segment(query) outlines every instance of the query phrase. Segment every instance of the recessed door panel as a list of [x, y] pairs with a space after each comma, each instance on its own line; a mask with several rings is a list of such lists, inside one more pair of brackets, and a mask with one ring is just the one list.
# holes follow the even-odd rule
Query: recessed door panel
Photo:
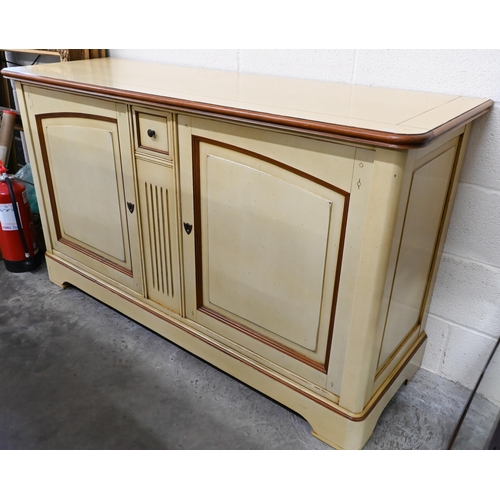
[[[236, 345], [324, 386], [330, 354], [339, 276], [349, 201], [349, 193], [335, 185], [308, 173], [314, 168], [323, 175], [330, 160], [332, 166], [340, 160], [334, 155], [327, 156], [325, 143], [300, 139], [310, 150], [311, 163], [302, 169], [303, 156], [294, 155], [293, 138], [268, 138], [291, 146], [267, 155], [269, 143], [252, 150], [242, 146], [255, 145], [256, 137], [262, 137], [260, 131], [240, 128], [237, 134], [227, 135], [196, 130], [190, 133], [191, 151], [193, 222], [192, 235], [184, 234], [186, 281], [186, 316]], [[338, 170], [340, 182], [345, 183], [347, 161], [345, 155], [341, 157], [343, 168]], [[181, 157], [181, 179], [187, 165]], [[181, 139], [185, 147], [187, 141], [183, 131]], [[335, 171], [332, 167], [331, 178], [335, 180]], [[335, 154], [335, 145], [331, 145], [331, 152]]]
[[327, 257], [330, 222], [333, 202], [318, 195], [250, 166], [207, 154], [203, 182], [205, 191], [202, 195], [202, 227], [204, 306], [213, 307], [251, 328], [255, 328], [314, 353], [317, 349], [323, 293], [323, 280]]
[[131, 264], [127, 261], [125, 236], [127, 236], [124, 208], [123, 188], [120, 184], [118, 176], [122, 167], [116, 164], [116, 146], [113, 141], [113, 132], [107, 123], [105, 128], [99, 127], [100, 123], [95, 120], [75, 120], [72, 125], [57, 125], [58, 120], [52, 121], [53, 125], [46, 124], [44, 130], [50, 171], [59, 221], [61, 236], [123, 266], [129, 268]]

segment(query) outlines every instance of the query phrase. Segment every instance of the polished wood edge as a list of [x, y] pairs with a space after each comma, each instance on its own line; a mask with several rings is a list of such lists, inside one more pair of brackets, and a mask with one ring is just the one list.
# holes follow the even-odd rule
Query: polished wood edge
[[6, 68], [0, 72], [7, 78], [23, 82], [47, 86], [60, 89], [75, 90], [91, 94], [95, 96], [109, 97], [148, 104], [177, 107], [182, 110], [208, 112], [221, 117], [244, 119], [269, 126], [283, 126], [309, 133], [319, 133], [326, 137], [365, 144], [382, 146], [405, 150], [423, 147], [441, 135], [451, 130], [464, 125], [488, 112], [495, 102], [491, 100], [486, 101], [478, 106], [429, 132], [420, 134], [400, 134], [346, 126], [284, 116], [182, 99], [163, 96], [159, 96], [133, 91], [129, 91], [89, 84], [25, 74], [16, 73]]
[[[423, 333], [410, 350], [402, 363], [397, 368], [385, 385], [370, 401], [363, 412], [359, 414], [351, 414], [343, 410], [336, 404], [323, 398], [284, 378], [244, 356], [187, 327], [181, 323], [134, 298], [91, 276], [52, 254], [46, 253], [46, 257], [74, 273], [114, 294], [123, 300], [128, 302], [176, 328], [188, 334], [224, 354], [242, 363], [303, 396], [330, 411], [352, 422], [360, 422], [365, 421], [389, 389], [408, 365], [427, 339], [427, 335]], [[161, 333], [157, 332], [164, 337]]]

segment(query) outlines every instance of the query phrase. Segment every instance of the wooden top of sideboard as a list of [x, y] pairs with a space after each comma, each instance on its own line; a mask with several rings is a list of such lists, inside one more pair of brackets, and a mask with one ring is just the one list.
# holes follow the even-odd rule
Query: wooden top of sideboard
[[470, 122], [490, 110], [494, 102], [486, 99], [309, 80], [179, 66], [109, 58], [2, 69], [4, 77], [43, 86], [132, 102], [167, 107], [177, 110], [305, 132], [321, 136], [399, 149], [408, 149], [422, 147], [440, 135]]

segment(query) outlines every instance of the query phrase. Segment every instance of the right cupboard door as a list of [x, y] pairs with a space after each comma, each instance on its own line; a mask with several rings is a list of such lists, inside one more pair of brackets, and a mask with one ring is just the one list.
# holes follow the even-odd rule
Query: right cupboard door
[[328, 368], [338, 286], [355, 152], [354, 148], [245, 127], [230, 126], [214, 121], [180, 117], [181, 182], [184, 230], [186, 317], [204, 326], [226, 343], [323, 386]]

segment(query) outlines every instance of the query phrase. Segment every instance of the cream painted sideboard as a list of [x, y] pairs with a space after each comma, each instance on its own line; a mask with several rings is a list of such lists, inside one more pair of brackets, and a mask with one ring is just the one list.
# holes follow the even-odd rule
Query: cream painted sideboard
[[421, 363], [426, 339], [425, 322], [472, 121], [490, 109], [490, 100], [364, 87], [107, 59], [3, 70], [16, 83], [42, 215], [50, 280], [61, 286], [72, 284], [304, 416], [317, 437], [338, 448], [361, 449], [371, 435], [381, 412], [404, 381], [412, 377]]

